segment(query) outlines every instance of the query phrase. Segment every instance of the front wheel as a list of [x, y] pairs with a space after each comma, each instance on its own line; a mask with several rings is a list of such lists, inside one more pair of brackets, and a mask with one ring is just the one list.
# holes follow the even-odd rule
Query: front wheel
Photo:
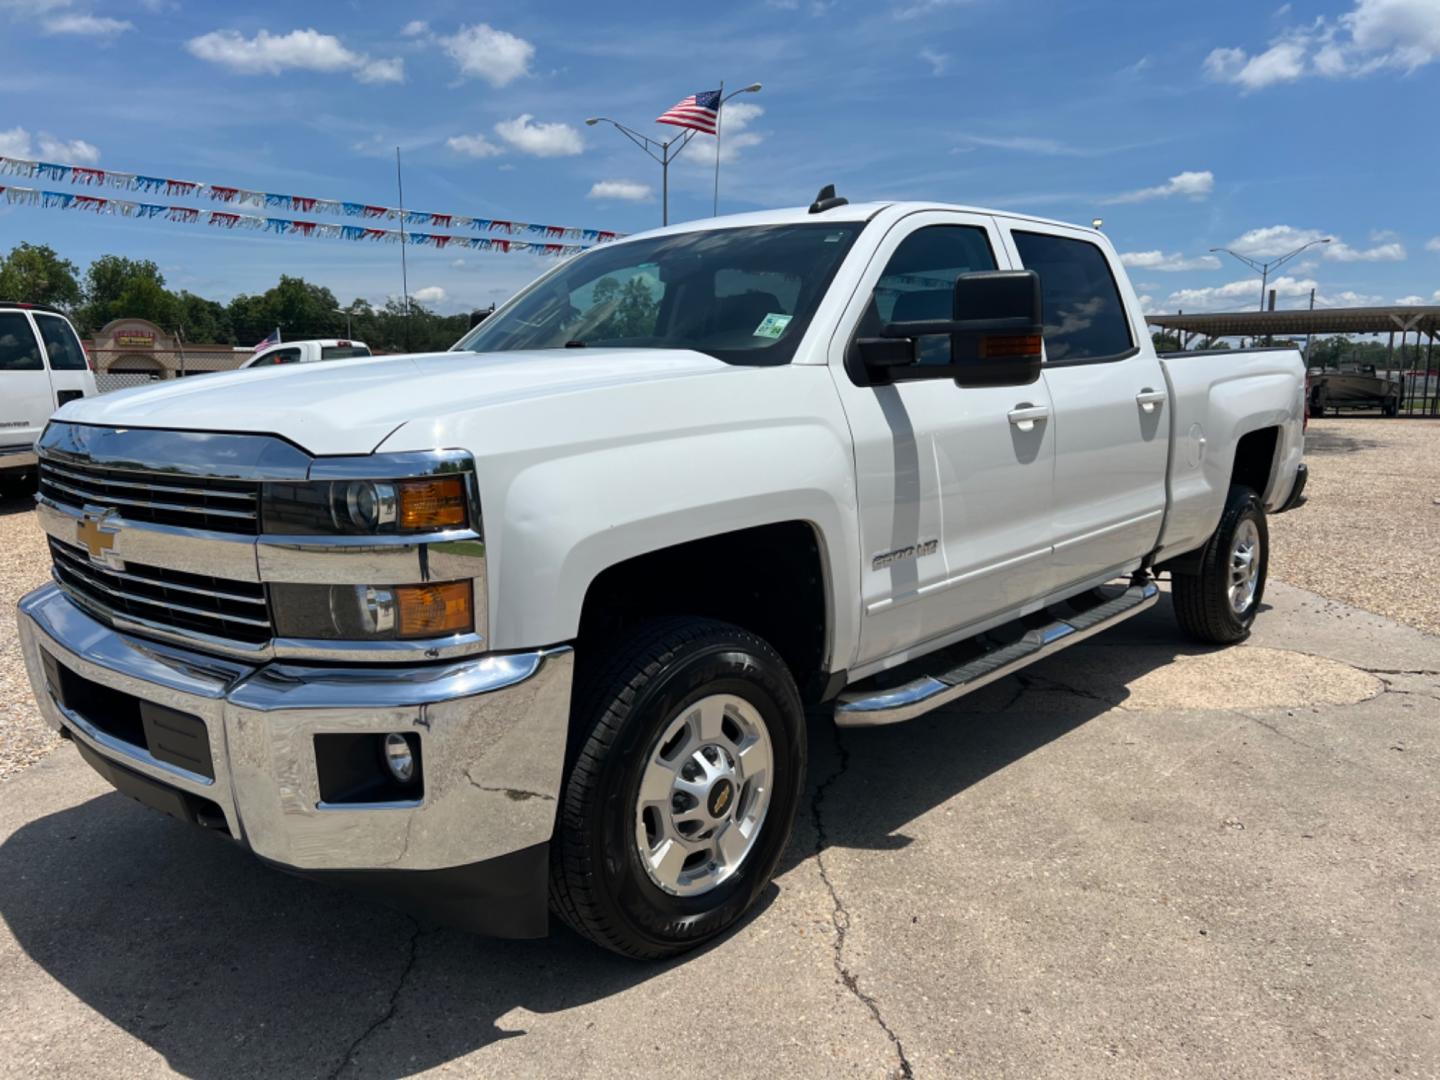
[[768, 643], [741, 628], [711, 620], [667, 618], [644, 624], [583, 676], [576, 690], [572, 737], [576, 742], [559, 809], [551, 866], [551, 905], [568, 925], [598, 944], [636, 958], [661, 958], [687, 951], [719, 935], [738, 921], [767, 885], [787, 841], [800, 799], [806, 755], [804, 715], [793, 677]]
[[1231, 487], [1219, 525], [1202, 552], [1198, 570], [1173, 575], [1173, 599], [1175, 614], [1182, 629], [1190, 636], [1208, 644], [1231, 644], [1247, 637], [1263, 596], [1268, 567], [1268, 530], [1264, 508], [1257, 494], [1249, 487], [1238, 485]]

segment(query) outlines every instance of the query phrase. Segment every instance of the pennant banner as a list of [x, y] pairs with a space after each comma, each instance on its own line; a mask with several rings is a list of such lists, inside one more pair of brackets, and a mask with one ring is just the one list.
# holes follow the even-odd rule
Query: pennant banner
[[[402, 239], [402, 230], [248, 214], [231, 211], [207, 210], [179, 205], [139, 202], [98, 196], [32, 188], [0, 185], [0, 194], [8, 204], [116, 215], [129, 218], [160, 218], [180, 224], [203, 223], [228, 230], [243, 229], [316, 238], [366, 242], [399, 243]], [[405, 232], [405, 243], [441, 249], [452, 247], [556, 257], [569, 257], [586, 250], [586, 245], [520, 240], [459, 234]]]
[[614, 240], [623, 235], [612, 231], [474, 217], [448, 213], [435, 213], [289, 194], [263, 192], [236, 187], [0, 156], [0, 174], [169, 196], [206, 197], [213, 202], [249, 206], [265, 209], [393, 221], [402, 225], [432, 228], [454, 228], [540, 239], [552, 243], [562, 241], [567, 246], [596, 244]]

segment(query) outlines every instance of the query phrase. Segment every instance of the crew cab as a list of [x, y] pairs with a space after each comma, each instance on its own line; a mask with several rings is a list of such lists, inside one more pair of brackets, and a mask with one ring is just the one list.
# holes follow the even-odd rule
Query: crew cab
[[69, 400], [96, 394], [96, 384], [87, 356], [71, 324], [62, 312], [46, 305], [0, 300], [0, 484], [35, 473], [36, 465], [34, 446], [52, 412]]
[[276, 343], [259, 350], [249, 359], [240, 365], [240, 369], [287, 364], [305, 363], [372, 356], [367, 343], [343, 339], [315, 339], [309, 340]]
[[115, 787], [300, 874], [363, 884], [487, 933], [543, 935], [549, 908], [594, 942], [637, 957], [671, 956], [723, 933], [762, 893], [786, 844], [804, 788], [807, 706], [825, 706], [841, 727], [888, 724], [917, 716], [1151, 607], [1168, 573], [1181, 629], [1211, 644], [1242, 640], [1260, 609], [1267, 571], [1267, 517], [1303, 501], [1303, 365], [1295, 349], [1157, 356], [1121, 261], [1101, 232], [1016, 214], [923, 203], [849, 203], [825, 190], [812, 206], [677, 225], [600, 246], [552, 268], [445, 353], [354, 360], [342, 385], [306, 364], [138, 389], [66, 405], [40, 439], [39, 521], [49, 536], [55, 580], [20, 603], [21, 642], [41, 711]]

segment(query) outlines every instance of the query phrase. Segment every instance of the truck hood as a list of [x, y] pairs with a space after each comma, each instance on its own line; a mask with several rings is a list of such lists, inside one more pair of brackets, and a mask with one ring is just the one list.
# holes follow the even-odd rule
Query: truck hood
[[190, 377], [79, 400], [66, 405], [55, 418], [74, 422], [112, 426], [280, 434], [315, 455], [368, 454], [401, 425], [460, 411], [614, 385], [744, 371], [703, 354], [685, 350], [575, 349], [494, 353], [449, 352], [341, 360]]

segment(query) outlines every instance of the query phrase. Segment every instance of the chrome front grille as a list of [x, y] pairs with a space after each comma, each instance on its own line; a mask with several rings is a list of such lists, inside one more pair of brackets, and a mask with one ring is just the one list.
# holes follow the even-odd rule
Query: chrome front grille
[[54, 576], [63, 587], [104, 616], [129, 619], [144, 626], [182, 634], [200, 633], [216, 638], [259, 645], [267, 642], [274, 636], [263, 584], [220, 578], [131, 563], [122, 571], [92, 563], [85, 550], [50, 539]]
[[258, 534], [259, 483], [250, 481], [178, 474], [152, 470], [136, 470], [42, 457], [39, 469], [40, 493], [49, 500], [80, 510], [88, 508], [113, 509], [125, 520], [194, 528], [217, 532], [250, 535]]

